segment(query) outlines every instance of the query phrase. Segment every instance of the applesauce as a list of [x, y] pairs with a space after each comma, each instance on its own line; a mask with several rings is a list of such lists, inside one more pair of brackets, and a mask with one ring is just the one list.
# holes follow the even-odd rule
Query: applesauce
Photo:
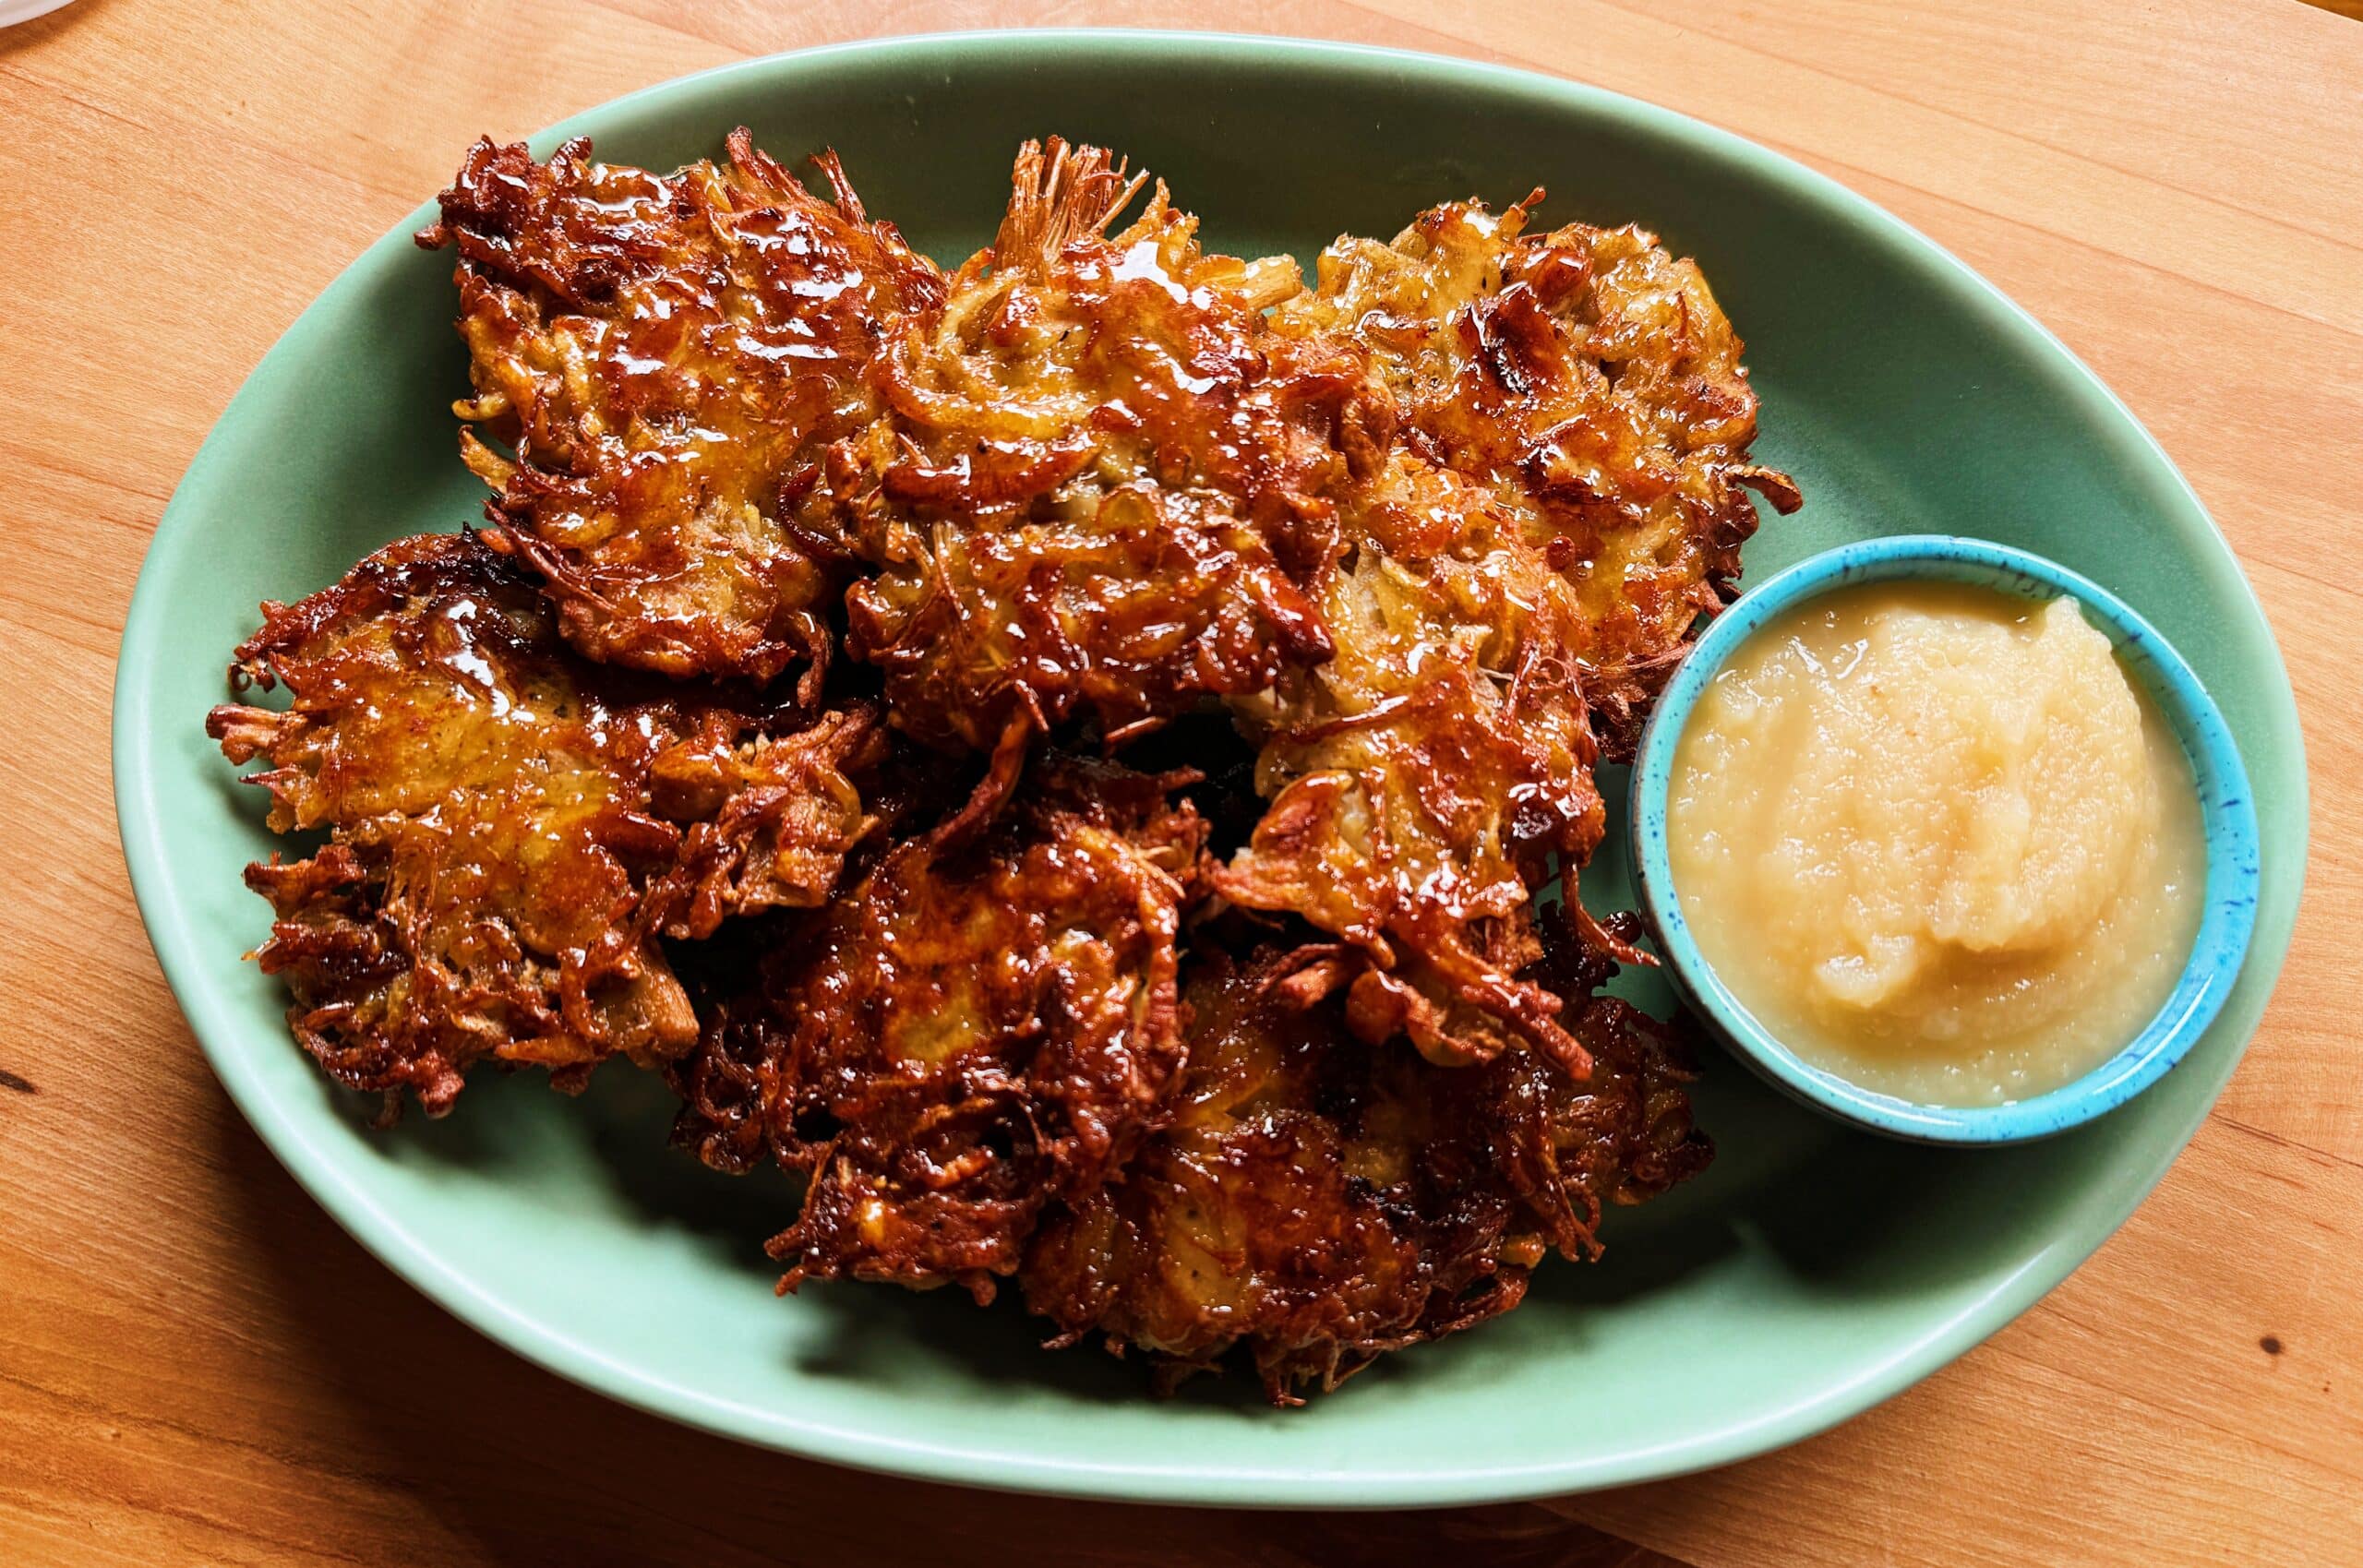
[[2024, 1099], [2069, 1083], [2116, 1054], [2155, 1015], [2185, 965], [2201, 917], [2206, 864], [2198, 797], [2186, 756], [2071, 599], [2042, 604], [1966, 585], [1886, 581], [1837, 590], [1793, 607], [1748, 638], [1703, 693], [1676, 748], [1666, 824], [1676, 897], [1701, 953], [1740, 1002], [1798, 1057], [1866, 1087], [1926, 1105], [1985, 1106]]

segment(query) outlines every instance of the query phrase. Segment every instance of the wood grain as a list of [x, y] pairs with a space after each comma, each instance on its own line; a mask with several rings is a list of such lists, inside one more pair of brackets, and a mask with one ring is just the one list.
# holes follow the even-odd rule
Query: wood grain
[[[1697, 1564], [2345, 1562], [2363, 1558], [2363, 987], [2351, 955], [2363, 936], [2363, 606], [2339, 554], [2363, 529], [2363, 27], [2288, 1], [1921, 5], [1817, 0], [1777, 6], [1661, 0], [1474, 6], [1434, 0], [1052, 0], [607, 1], [363, 6], [318, 1], [87, 0], [0, 36], [0, 731], [9, 812], [0, 841], [0, 1561], [27, 1563], [1054, 1562]], [[438, 185], [469, 136], [521, 133], [630, 88], [739, 55], [866, 35], [1019, 22], [1193, 25], [1330, 36], [1510, 60], [1651, 98], [1791, 151], [1889, 207], [1994, 278], [2108, 378], [2181, 463], [2244, 559], [2293, 666], [2313, 771], [2313, 852], [2296, 946], [2258, 1042], [2192, 1147], [2118, 1237], [2032, 1313], [1953, 1367], [1874, 1413], [1786, 1452], [1702, 1477], [1552, 1503], [1397, 1518], [1143, 1511], [952, 1492], [779, 1461], [622, 1410], [529, 1368], [445, 1317], [370, 1260], [297, 1191], [221, 1095], [163, 987], [133, 909], [109, 817], [105, 696], [130, 583], [165, 497], [246, 370], [344, 262]]]

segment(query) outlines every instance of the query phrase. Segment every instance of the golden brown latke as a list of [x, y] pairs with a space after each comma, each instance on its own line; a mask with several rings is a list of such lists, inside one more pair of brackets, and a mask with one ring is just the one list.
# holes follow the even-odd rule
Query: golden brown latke
[[1391, 245], [1344, 238], [1322, 257], [1318, 287], [1274, 313], [1280, 335], [1350, 339], [1370, 353], [1399, 411], [1398, 441], [1339, 509], [1347, 557], [1320, 596], [1335, 652], [1324, 664], [1286, 672], [1273, 691], [1235, 704], [1263, 745], [1258, 784], [1274, 801], [1247, 849], [1217, 877], [1218, 889], [1243, 906], [1297, 914], [1344, 940], [1349, 952], [1305, 956], [1349, 991], [1349, 1021], [1367, 1039], [1404, 1033], [1433, 1060], [1486, 1060], [1520, 1036], [1580, 1073], [1584, 1054], [1551, 993], [1515, 976], [1536, 952], [1527, 909], [1555, 870], [1572, 880], [1601, 832], [1593, 719], [1627, 752], [1640, 713], [1701, 615], [1720, 607], [1757, 516], [1744, 484], [1794, 505], [1786, 479], [1744, 462], [1757, 406], [1737, 359], [1738, 342], [1692, 263], [1669, 258], [1644, 232], [1572, 227], [1524, 238], [1525, 205], [1496, 218], [1470, 203], [1426, 212]]
[[[1246, 844], [1214, 878], [1219, 892], [1242, 907], [1296, 914], [1341, 942], [1300, 954], [1349, 990], [1348, 1016], [1356, 1033], [1374, 1043], [1401, 1033], [1437, 1062], [1487, 1061], [1522, 1037], [1579, 1074], [1582, 1049], [1558, 1020], [1559, 998], [1517, 976], [1536, 955], [1529, 907], [1556, 868], [1571, 881], [1600, 839], [1604, 816], [1591, 772], [1597, 750], [1571, 664], [1554, 640], [1551, 600], [1560, 586], [1517, 550], [1487, 547], [1490, 511], [1465, 511], [1473, 561], [1445, 554], [1417, 562], [1362, 548], [1325, 595], [1337, 648], [1328, 664], [1287, 676], [1271, 698], [1240, 705], [1262, 740], [1257, 784], [1272, 801]], [[1482, 620], [1518, 596], [1536, 613], [1512, 664], [1501, 667]]]
[[1705, 1167], [1712, 1147], [1690, 1124], [1687, 1055], [1665, 1028], [1617, 999], [1593, 996], [1612, 967], [1562, 920], [1553, 923], [1552, 961], [1537, 977], [1563, 997], [1593, 1065], [1578, 1084], [1530, 1052], [1510, 1052], [1483, 1066], [1439, 1068], [1397, 1044], [1373, 1048], [1346, 1038], [1335, 1001], [1305, 1002], [1289, 954], [1272, 950], [1240, 966], [1217, 954], [1193, 958], [1188, 1062], [1172, 1125], [1148, 1142], [1119, 1180], [1052, 1210], [1030, 1247], [1022, 1281], [1029, 1306], [1060, 1324], [1062, 1345], [1104, 1335], [1111, 1349], [1150, 1352], [1164, 1387], [1244, 1346], [1275, 1404], [1300, 1404], [1299, 1386], [1327, 1390], [1382, 1354], [1462, 1330], [1517, 1306], [1547, 1251], [1590, 1259], [1603, 1203], [1637, 1203]]
[[1386, 401], [1359, 349], [1316, 338], [1275, 338], [1261, 313], [1301, 286], [1289, 258], [1247, 262], [1199, 249], [1195, 219], [1175, 209], [1159, 184], [1136, 220], [1111, 236], [1103, 230], [1142, 185], [1099, 150], [1052, 142], [1023, 150], [998, 239], [954, 276], [942, 312], [909, 317], [873, 364], [889, 415], [836, 457], [835, 478], [877, 576], [850, 592], [849, 651], [882, 667], [894, 724], [932, 745], [992, 749], [1083, 715], [1118, 742], [1212, 695], [1259, 692], [1286, 666], [1325, 657], [1328, 644], [1306, 587], [1335, 554], [1331, 493], [1347, 481], [1352, 455], [1384, 442], [1363, 426]]
[[[1647, 230], [1571, 224], [1539, 236], [1525, 232], [1541, 189], [1498, 216], [1474, 202], [1445, 203], [1422, 214], [1390, 244], [1344, 236], [1322, 255], [1315, 289], [1288, 301], [1274, 315], [1280, 334], [1349, 338], [1368, 350], [1400, 411], [1402, 450], [1479, 486], [1502, 539], [1538, 553], [1574, 591], [1565, 650], [1613, 760], [1628, 758], [1641, 715], [1697, 623], [1727, 602], [1758, 515], [1745, 490], [1757, 489], [1782, 514], [1800, 504], [1790, 479], [1747, 461], [1758, 405], [1740, 359], [1742, 345], [1694, 262], [1669, 255]], [[1418, 559], [1466, 532], [1454, 507], [1438, 520], [1444, 537], [1417, 538], [1424, 485], [1380, 485], [1375, 500], [1393, 516], [1359, 531], [1395, 556]], [[1513, 667], [1518, 628], [1498, 606], [1480, 617], [1503, 646], [1498, 669]]]
[[546, 1065], [570, 1087], [612, 1053], [650, 1064], [691, 1046], [699, 1027], [658, 938], [705, 936], [727, 916], [821, 903], [867, 822], [846, 775], [883, 737], [873, 712], [858, 707], [811, 720], [792, 709], [593, 666], [563, 646], [528, 572], [471, 534], [402, 540], [361, 562], [342, 581], [294, 604], [265, 604], [263, 628], [238, 649], [234, 683], [289, 688], [288, 711], [225, 703], [206, 724], [233, 763], [263, 758], [274, 832], [330, 830], [330, 841], [307, 860], [250, 867], [247, 882], [272, 902], [278, 918], [257, 956], [291, 987], [294, 1034], [340, 1083], [387, 1093], [390, 1116], [407, 1087], [432, 1116], [446, 1113], [475, 1059]]
[[[594, 658], [671, 674], [771, 678], [797, 657], [808, 661], [810, 701], [831, 645], [822, 615], [845, 581], [835, 510], [822, 492], [821, 457], [827, 444], [866, 427], [877, 411], [863, 372], [879, 340], [908, 312], [925, 316], [942, 301], [942, 276], [886, 223], [870, 221], [832, 153], [818, 160], [836, 199], [821, 201], [738, 129], [725, 166], [701, 162], [670, 175], [591, 161], [588, 140], [570, 140], [545, 165], [522, 145], [475, 144], [420, 244], [456, 246], [462, 330], [471, 348], [475, 398], [457, 405], [468, 463], [495, 488], [490, 542], [529, 559], [545, 579], [569, 640]], [[484, 445], [479, 431], [514, 449], [513, 460]]]
[[1160, 1120], [1182, 1057], [1177, 984], [1180, 911], [1197, 876], [1205, 826], [1188, 806], [1169, 801], [1170, 781], [1083, 759], [1038, 758], [1014, 805], [983, 835], [951, 844], [940, 833], [906, 841], [777, 949], [760, 984], [710, 1010], [704, 1042], [671, 1070], [686, 1104], [675, 1137], [719, 1169], [746, 1170], [767, 1155], [811, 1177], [799, 1220], [772, 1245], [797, 1280], [847, 1277], [922, 1287], [958, 1281], [982, 1300], [1013, 1271], [1044, 1203], [1095, 1191]]

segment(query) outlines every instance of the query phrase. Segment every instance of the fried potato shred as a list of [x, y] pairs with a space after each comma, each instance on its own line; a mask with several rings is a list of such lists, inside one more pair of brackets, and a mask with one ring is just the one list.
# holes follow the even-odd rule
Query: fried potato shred
[[1669, 259], [1646, 232], [1571, 226], [1539, 237], [1524, 233], [1534, 195], [1498, 217], [1469, 202], [1432, 209], [1389, 245], [1347, 237], [1323, 254], [1316, 287], [1276, 310], [1277, 332], [1359, 344], [1393, 398], [1399, 439], [1341, 509], [1346, 555], [1320, 597], [1335, 653], [1239, 707], [1263, 745], [1258, 779], [1273, 807], [1216, 885], [1239, 904], [1295, 914], [1343, 940], [1352, 961], [1321, 954], [1321, 970], [1349, 991], [1350, 1026], [1373, 1041], [1402, 1033], [1435, 1061], [1485, 1061], [1522, 1039], [1579, 1075], [1586, 1054], [1552, 994], [1515, 976], [1537, 954], [1529, 907], [1555, 870], [1569, 889], [1603, 830], [1592, 768], [1601, 752], [1628, 757], [1639, 717], [1701, 616], [1721, 607], [1757, 515], [1744, 485], [1794, 505], [1787, 480], [1745, 462], [1757, 407], [1738, 361], [1738, 342], [1693, 264]]
[[800, 1217], [773, 1246], [792, 1265], [788, 1279], [850, 1277], [922, 1287], [957, 1281], [983, 1300], [1018, 1266], [1025, 1242], [1047, 1203], [1096, 1191], [1160, 1121], [1183, 1055], [1178, 988], [1180, 914], [1198, 875], [1204, 825], [1187, 805], [1168, 802], [1167, 781], [1078, 758], [1050, 758], [1030, 769], [1021, 801], [978, 842], [907, 839], [777, 952], [750, 997], [714, 1009], [704, 1042], [672, 1070], [686, 1104], [675, 1137], [721, 1169], [746, 1169], [766, 1154], [811, 1178]]
[[1189, 989], [1189, 1062], [1171, 1124], [1143, 1149], [1121, 1179], [1056, 1211], [1035, 1236], [1022, 1279], [1029, 1305], [1062, 1327], [1061, 1344], [1103, 1335], [1112, 1349], [1147, 1351], [1167, 1387], [1243, 1345], [1275, 1404], [1301, 1403], [1301, 1387], [1327, 1391], [1382, 1354], [1461, 1331], [1517, 1306], [1546, 1251], [1591, 1259], [1604, 1204], [1640, 1203], [1705, 1167], [1712, 1146], [1691, 1124], [1685, 1085], [1693, 1076], [1686, 1050], [1664, 1027], [1618, 999], [1592, 995], [1611, 968], [1561, 921], [1543, 981], [1565, 997], [1593, 1068], [1578, 1083], [1533, 1053], [1513, 1052], [1481, 1066], [1440, 1068], [1398, 1043], [1370, 1049], [1349, 1036], [1335, 999], [1309, 1004], [1289, 985], [1289, 955], [1270, 951], [1241, 964], [1217, 956], [1196, 966]]
[[296, 604], [265, 605], [265, 626], [237, 650], [239, 683], [289, 691], [287, 710], [226, 703], [209, 714], [207, 731], [236, 764], [259, 759], [276, 832], [327, 831], [327, 843], [307, 859], [251, 867], [247, 882], [270, 901], [277, 918], [257, 956], [294, 994], [289, 1018], [297, 1037], [341, 1083], [386, 1093], [390, 1114], [408, 1089], [431, 1116], [449, 1111], [469, 1065], [482, 1058], [546, 1066], [567, 1085], [615, 1053], [651, 1065], [693, 1045], [699, 1026], [659, 940], [707, 936], [727, 916], [818, 904], [834, 890], [840, 862], [869, 827], [847, 773], [876, 751], [882, 730], [873, 711], [852, 707], [813, 718], [591, 665], [565, 647], [527, 573], [471, 534], [406, 539], [366, 559], [340, 583]]
[[729, 138], [726, 163], [696, 162], [670, 175], [593, 162], [587, 139], [570, 140], [544, 164], [522, 144], [476, 143], [420, 244], [456, 250], [462, 332], [470, 348], [475, 396], [456, 405], [467, 463], [494, 488], [488, 541], [529, 561], [543, 577], [568, 640], [594, 659], [680, 676], [772, 677], [801, 658], [815, 689], [831, 647], [824, 610], [844, 581], [845, 548], [820, 485], [824, 449], [875, 417], [866, 368], [886, 324], [940, 305], [942, 279], [888, 223], [871, 221], [833, 154], [818, 160], [835, 201], [821, 200], [739, 129]]
[[1121, 742], [1208, 697], [1263, 691], [1285, 667], [1325, 658], [1329, 645], [1307, 587], [1334, 550], [1334, 491], [1349, 477], [1346, 452], [1369, 392], [1361, 355], [1318, 339], [1282, 341], [1267, 331], [1262, 312], [1301, 287], [1293, 260], [1242, 261], [1200, 249], [1196, 220], [1176, 209], [1160, 184], [1127, 227], [1106, 231], [1144, 184], [1101, 150], [1053, 142], [1023, 150], [997, 242], [954, 274], [943, 311], [907, 320], [873, 363], [887, 414], [839, 454], [834, 477], [875, 575], [850, 591], [848, 651], [885, 671], [888, 705], [898, 728], [937, 747], [994, 748], [1084, 716]]
[[1627, 759], [1663, 680], [1733, 589], [1758, 506], [1794, 510], [1796, 486], [1750, 458], [1757, 414], [1736, 336], [1697, 269], [1637, 227], [1533, 229], [1540, 191], [1498, 214], [1471, 200], [1433, 207], [1390, 241], [1338, 238], [1307, 286], [1293, 259], [1221, 255], [1160, 184], [1102, 150], [1050, 139], [1020, 150], [995, 242], [946, 276], [866, 209], [830, 153], [818, 196], [738, 130], [724, 160], [662, 173], [479, 141], [420, 243], [451, 249], [474, 395], [458, 404], [463, 461], [493, 489], [483, 531], [402, 540], [297, 604], [269, 604], [232, 676], [291, 700], [215, 708], [208, 733], [270, 793], [271, 829], [323, 836], [309, 856], [249, 868], [276, 917], [256, 957], [289, 987], [293, 1032], [337, 1082], [444, 1114], [474, 1063], [545, 1066], [563, 1089], [616, 1056], [663, 1074], [682, 1101], [675, 1140], [716, 1170], [784, 1167], [803, 1191], [770, 1247], [789, 1288], [839, 1279], [959, 1288], [983, 1302], [1012, 1281], [1062, 1344], [1141, 1351], [1163, 1385], [1237, 1358], [1281, 1405], [1516, 1307], [1544, 1257], [1596, 1258], [1601, 1218], [1704, 1167], [1681, 1037], [1601, 989], [1639, 952], [1637, 921], [1586, 915], [1577, 883], [1605, 829], [1596, 765]]

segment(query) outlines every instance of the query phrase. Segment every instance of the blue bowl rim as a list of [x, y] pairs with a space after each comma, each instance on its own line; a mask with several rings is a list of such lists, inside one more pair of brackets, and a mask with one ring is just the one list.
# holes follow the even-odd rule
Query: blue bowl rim
[[[2185, 1056], [2221, 1010], [2245, 961], [2256, 925], [2261, 872], [2260, 827], [2244, 762], [2221, 710], [2184, 658], [2138, 612], [2099, 584], [2056, 562], [2014, 546], [1961, 535], [1889, 535], [1837, 546], [1793, 565], [1745, 593], [1711, 624], [1667, 686], [1643, 733], [1631, 778], [1630, 830], [1639, 904], [1678, 991], [1752, 1069], [1792, 1097], [1847, 1122], [1906, 1140], [1949, 1144], [1998, 1144], [2048, 1137], [2094, 1119], [2151, 1086]], [[1801, 1059], [1736, 999], [1702, 954], [1675, 897], [1664, 822], [1676, 744], [1699, 699], [1734, 650], [1774, 616], [1802, 602], [1847, 586], [1902, 578], [1963, 581], [2029, 596], [2070, 595], [2091, 614], [2178, 739], [2198, 784], [2207, 851], [2205, 905], [2190, 955], [2174, 988], [2148, 1024], [2115, 1056], [2069, 1083], [2026, 1100], [1983, 1107], [1938, 1107], [1875, 1092]]]

